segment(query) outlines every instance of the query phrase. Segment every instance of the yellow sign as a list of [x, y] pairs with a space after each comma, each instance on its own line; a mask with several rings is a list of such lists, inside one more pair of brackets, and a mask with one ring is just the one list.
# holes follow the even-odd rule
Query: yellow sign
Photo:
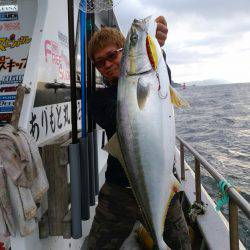
[[13, 48], [20, 47], [22, 45], [29, 44], [31, 41], [33, 39], [28, 36], [22, 36], [18, 39], [15, 38], [15, 35], [11, 35], [10, 38], [4, 37], [0, 38], [0, 51], [6, 51], [7, 48]]

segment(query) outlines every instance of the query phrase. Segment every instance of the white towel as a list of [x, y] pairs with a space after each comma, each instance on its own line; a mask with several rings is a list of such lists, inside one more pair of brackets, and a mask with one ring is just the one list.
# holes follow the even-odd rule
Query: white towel
[[[6, 224], [0, 230], [5, 231], [7, 230], [12, 236], [16, 230], [15, 226], [17, 226], [20, 232], [21, 236], [26, 236], [33, 232], [36, 227], [35, 219], [37, 210], [36, 202], [40, 200], [49, 188], [48, 182], [38, 148], [34, 140], [31, 136], [21, 129], [16, 130], [9, 124], [0, 129], [0, 161], [2, 173], [2, 180], [0, 177], [0, 188], [2, 184], [7, 189], [0, 191], [0, 201], [1, 215]], [[12, 221], [15, 221], [17, 225], [13, 225]], [[7, 205], [11, 203], [11, 208]]]
[[[2, 167], [0, 167], [0, 235], [1, 235], [5, 236], [10, 234], [13, 235], [15, 234], [15, 227], [13, 217], [13, 213], [10, 200], [9, 193], [7, 187], [7, 183], [5, 171]], [[1, 166], [1, 162], [0, 161], [0, 166]], [[2, 222], [3, 220], [4, 222], [4, 223]]]

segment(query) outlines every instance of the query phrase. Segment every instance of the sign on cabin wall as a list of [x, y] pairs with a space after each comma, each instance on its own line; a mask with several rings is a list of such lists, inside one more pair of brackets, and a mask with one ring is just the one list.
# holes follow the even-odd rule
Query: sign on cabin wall
[[[68, 29], [68, 11], [67, 0], [54, 0], [48, 2], [47, 14], [43, 30], [41, 45], [39, 56], [38, 77], [38, 83], [34, 103], [34, 107], [29, 118], [28, 126], [28, 130], [37, 142], [38, 145], [54, 138], [71, 130], [71, 112], [70, 93], [70, 71], [69, 52]], [[79, 0], [74, 1], [75, 13], [75, 34], [76, 34]], [[78, 106], [78, 128], [81, 128], [81, 103], [78, 99]], [[80, 99], [79, 92], [77, 94], [79, 100]], [[60, 11], [58, 11], [59, 5], [60, 7]]]
[[[36, 88], [35, 93], [26, 95], [22, 109], [28, 115], [24, 125], [20, 124], [26, 128], [39, 144], [71, 130], [71, 117], [70, 88], [69, 90], [70, 80], [69, 53], [67, 5], [67, 0], [55, 0], [47, 1], [43, 7], [43, 1], [38, 2], [34, 0], [17, 0], [15, 5], [11, 6], [0, 4], [0, 96], [0, 124], [2, 125], [10, 121], [15, 101], [17, 86], [23, 83], [23, 79], [31, 79], [26, 84], [35, 84]], [[79, 0], [74, 1], [75, 13], [75, 32], [77, 25]], [[63, 83], [65, 87], [57, 89], [56, 83]], [[34, 61], [34, 57], [38, 64], [31, 64], [28, 60]], [[33, 36], [34, 25], [37, 25], [35, 35]], [[34, 73], [35, 78], [30, 77], [30, 72]], [[39, 37], [37, 34], [37, 29], [41, 32]], [[37, 20], [42, 17], [42, 22]], [[29, 49], [32, 42], [32, 50]]]
[[[71, 131], [71, 102], [65, 102], [61, 103], [43, 106], [37, 107], [32, 110], [31, 114], [31, 118], [29, 122], [28, 129], [29, 133], [33, 136], [36, 141], [38, 145], [54, 138], [61, 134], [65, 131]], [[79, 99], [77, 102], [77, 117], [78, 127], [82, 126], [81, 125], [81, 102]]]
[[[70, 80], [69, 54], [68, 41], [68, 35], [67, 0], [56, 0], [54, 1], [49, 1], [48, 10], [47, 16], [43, 32], [42, 48], [40, 51], [40, 60], [38, 82], [51, 83], [60, 83], [69, 84]], [[60, 8], [60, 11], [57, 9]]]
[[4, 5], [0, 5], [0, 126], [10, 121], [14, 105], [16, 94], [17, 85], [22, 84], [28, 57], [30, 45], [32, 41], [32, 36], [36, 13], [36, 6], [32, 0], [26, 0], [28, 1], [17, 2], [14, 4]]

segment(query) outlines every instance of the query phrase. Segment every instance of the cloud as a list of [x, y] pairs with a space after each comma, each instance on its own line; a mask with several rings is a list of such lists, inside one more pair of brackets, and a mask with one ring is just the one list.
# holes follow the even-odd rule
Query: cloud
[[201, 63], [206, 60], [210, 58], [212, 58], [214, 59], [225, 53], [221, 53], [219, 54], [216, 52], [206, 52], [195, 50], [192, 51], [188, 50], [184, 50], [174, 51], [171, 49], [167, 49], [166, 51], [168, 62], [171, 65], [179, 65], [183, 64], [185, 65], [191, 63]]
[[115, 0], [119, 2], [119, 3], [116, 7], [116, 2], [114, 1], [115, 6], [114, 11], [118, 17], [118, 23], [123, 33], [126, 34], [128, 31], [134, 18], [144, 18], [152, 14], [152, 10], [149, 5], [144, 5], [138, 0]]
[[[164, 48], [167, 52], [169, 65], [176, 71], [173, 75], [178, 79], [182, 79], [183, 77], [192, 78], [199, 80], [199, 77], [204, 77], [207, 75], [213, 79], [213, 74], [226, 77], [237, 78], [237, 75], [233, 76], [233, 72], [227, 73], [229, 67], [228, 62], [232, 57], [239, 63], [235, 66], [242, 69], [235, 69], [234, 71], [246, 76], [246, 81], [250, 81], [250, 77], [248, 72], [244, 73], [243, 69], [246, 70], [245, 64], [250, 65], [250, 15], [249, 17], [250, 4], [250, 0], [229, 0], [225, 1], [211, 0], [126, 0], [122, 0], [119, 5], [115, 8], [115, 12], [118, 18], [122, 31], [126, 34], [134, 18], [143, 18], [149, 15], [164, 15], [168, 22], [169, 32], [167, 42]], [[242, 62], [244, 65], [239, 64]]]
[[197, 15], [206, 18], [214, 18], [219, 19], [230, 18], [236, 15], [249, 15], [250, 4], [250, 0], [236, 0], [238, 1], [232, 0], [223, 1], [213, 0], [172, 0], [158, 0], [150, 1], [143, 0], [139, 1], [142, 5], [146, 5], [171, 13], [171, 12], [178, 15], [183, 16]]

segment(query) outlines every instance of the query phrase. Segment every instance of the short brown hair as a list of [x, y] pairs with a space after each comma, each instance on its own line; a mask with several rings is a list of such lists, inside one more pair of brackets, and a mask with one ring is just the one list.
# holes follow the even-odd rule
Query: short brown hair
[[100, 30], [96, 31], [90, 40], [88, 44], [88, 55], [92, 60], [94, 55], [94, 54], [101, 49], [102, 49], [108, 45], [113, 44], [117, 46], [119, 48], [123, 48], [125, 43], [125, 38], [121, 32], [115, 28], [108, 27], [104, 27]]

